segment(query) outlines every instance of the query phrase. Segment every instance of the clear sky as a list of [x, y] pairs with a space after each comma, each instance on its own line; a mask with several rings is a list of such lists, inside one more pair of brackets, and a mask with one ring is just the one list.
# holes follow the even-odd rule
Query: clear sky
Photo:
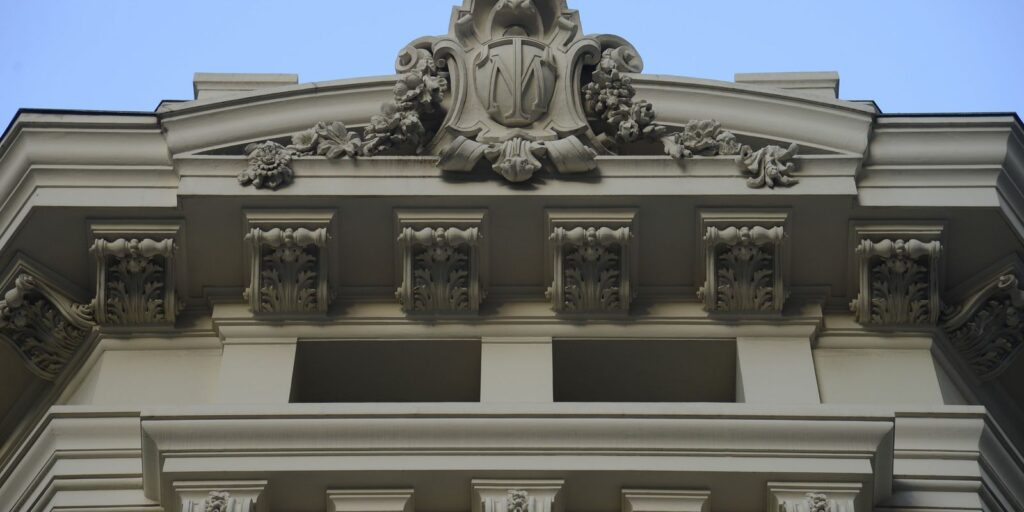
[[[392, 73], [396, 52], [415, 37], [446, 33], [451, 5], [462, 0], [306, 0], [300, 1], [222, 0], [0, 0], [0, 129], [6, 125], [19, 107], [152, 111], [161, 99], [191, 99], [191, 75], [197, 71], [298, 73], [302, 82]], [[1024, 112], [1024, 0], [700, 0], [569, 0], [569, 5], [581, 11], [585, 33], [616, 33], [632, 41], [646, 61], [645, 72], [730, 80], [736, 72], [836, 70], [840, 73], [843, 99], [875, 99], [885, 112]]]

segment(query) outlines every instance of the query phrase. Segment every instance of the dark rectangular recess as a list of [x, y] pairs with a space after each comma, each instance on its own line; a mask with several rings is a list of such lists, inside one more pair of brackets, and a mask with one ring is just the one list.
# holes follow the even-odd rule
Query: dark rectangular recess
[[730, 340], [557, 340], [553, 343], [554, 395], [555, 402], [736, 402], [736, 343]]
[[398, 340], [331, 340], [327, 341], [303, 341], [298, 344], [293, 375], [292, 403], [439, 402], [478, 402], [480, 397], [480, 365], [481, 349], [479, 341], [446, 340]]

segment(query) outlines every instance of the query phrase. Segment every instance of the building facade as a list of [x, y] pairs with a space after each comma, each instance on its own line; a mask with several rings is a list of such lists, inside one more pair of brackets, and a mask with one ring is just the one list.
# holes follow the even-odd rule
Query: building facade
[[618, 35], [587, 35], [563, 0], [467, 0], [454, 9], [447, 35], [416, 39], [398, 54], [395, 76], [300, 84], [293, 75], [196, 74], [194, 101], [162, 102], [155, 112], [20, 111], [0, 142], [0, 477], [0, 508], [13, 511], [138, 512], [717, 512], [1024, 511], [1024, 358], [1018, 357], [1024, 338], [1024, 126], [1015, 114], [884, 115], [872, 102], [841, 100], [835, 73], [739, 74], [733, 83], [645, 74], [638, 50]]

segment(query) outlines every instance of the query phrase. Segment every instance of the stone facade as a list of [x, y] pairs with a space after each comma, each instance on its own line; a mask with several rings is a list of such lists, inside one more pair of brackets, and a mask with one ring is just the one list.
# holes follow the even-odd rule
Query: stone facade
[[1024, 510], [1023, 324], [1024, 128], [1016, 115], [886, 115], [871, 102], [839, 100], [838, 77], [828, 73], [745, 74], [732, 83], [644, 74], [640, 51], [618, 35], [586, 35], [578, 13], [559, 0], [464, 0], [443, 36], [418, 38], [399, 52], [395, 76], [298, 85], [292, 75], [197, 74], [195, 101], [165, 103], [152, 114], [20, 112], [0, 142], [0, 294], [0, 506], [11, 511], [311, 511], [634, 512]]

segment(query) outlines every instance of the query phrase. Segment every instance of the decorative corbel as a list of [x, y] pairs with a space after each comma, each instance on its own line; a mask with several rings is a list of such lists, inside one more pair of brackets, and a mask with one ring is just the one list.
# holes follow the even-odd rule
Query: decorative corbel
[[96, 239], [90, 249], [96, 261], [96, 319], [99, 324], [120, 326], [135, 325], [173, 324], [181, 306], [176, 296], [174, 271], [175, 241], [171, 238], [155, 240], [149, 238], [137, 239], [119, 238], [115, 240]]
[[245, 212], [249, 228], [245, 238], [249, 256], [249, 285], [243, 295], [249, 303], [251, 311], [255, 314], [326, 314], [332, 298], [329, 285], [328, 227], [334, 212]]
[[1024, 293], [1015, 274], [1005, 274], [990, 282], [958, 306], [945, 309], [940, 322], [950, 342], [978, 377], [983, 380], [990, 380], [1000, 375], [1020, 352], [1024, 344]]
[[560, 494], [565, 481], [559, 480], [475, 480], [471, 481], [472, 493], [472, 512], [559, 512], [564, 509]]
[[401, 283], [395, 295], [403, 310], [410, 314], [476, 314], [485, 296], [484, 282], [486, 258], [483, 229], [487, 212], [479, 210], [429, 211], [425, 210], [396, 210], [396, 226], [398, 233], [398, 273]]
[[697, 293], [698, 298], [704, 302], [704, 309], [711, 313], [781, 313], [789, 293], [784, 283], [788, 269], [788, 212], [783, 210], [728, 210], [710, 209], [699, 211], [697, 233], [703, 233], [703, 242], [698, 248], [697, 261], [702, 265], [695, 270], [699, 280], [703, 275], [704, 283]]
[[87, 339], [96, 323], [92, 304], [76, 304], [57, 288], [35, 272], [20, 271], [5, 283], [6, 290], [0, 303], [0, 335], [9, 342], [34, 374], [45, 380], [55, 380], [67, 364]]
[[709, 512], [710, 491], [703, 490], [622, 489], [622, 512]]
[[862, 488], [861, 483], [776, 483], [768, 482], [768, 512], [855, 512], [857, 500]]
[[627, 314], [636, 295], [635, 280], [637, 242], [634, 211], [616, 212], [548, 212], [550, 233], [548, 245], [551, 258], [551, 285], [545, 294], [556, 312], [574, 314], [597, 313]]
[[265, 512], [266, 506], [262, 499], [264, 491], [267, 485], [267, 481], [205, 481], [203, 482], [174, 482], [173, 487], [180, 499], [182, 512]]
[[858, 322], [865, 324], [894, 326], [936, 324], [940, 311], [938, 276], [938, 262], [941, 252], [941, 245], [938, 239], [926, 242], [915, 239], [886, 239], [878, 241], [862, 239], [855, 251], [858, 260], [859, 282], [859, 294], [850, 306]]
[[783, 280], [781, 251], [785, 234], [781, 226], [767, 228], [759, 226], [722, 228], [708, 227], [704, 237], [706, 266], [706, 284], [698, 290], [698, 297], [704, 301], [706, 310], [710, 312], [781, 312], [786, 296]]

